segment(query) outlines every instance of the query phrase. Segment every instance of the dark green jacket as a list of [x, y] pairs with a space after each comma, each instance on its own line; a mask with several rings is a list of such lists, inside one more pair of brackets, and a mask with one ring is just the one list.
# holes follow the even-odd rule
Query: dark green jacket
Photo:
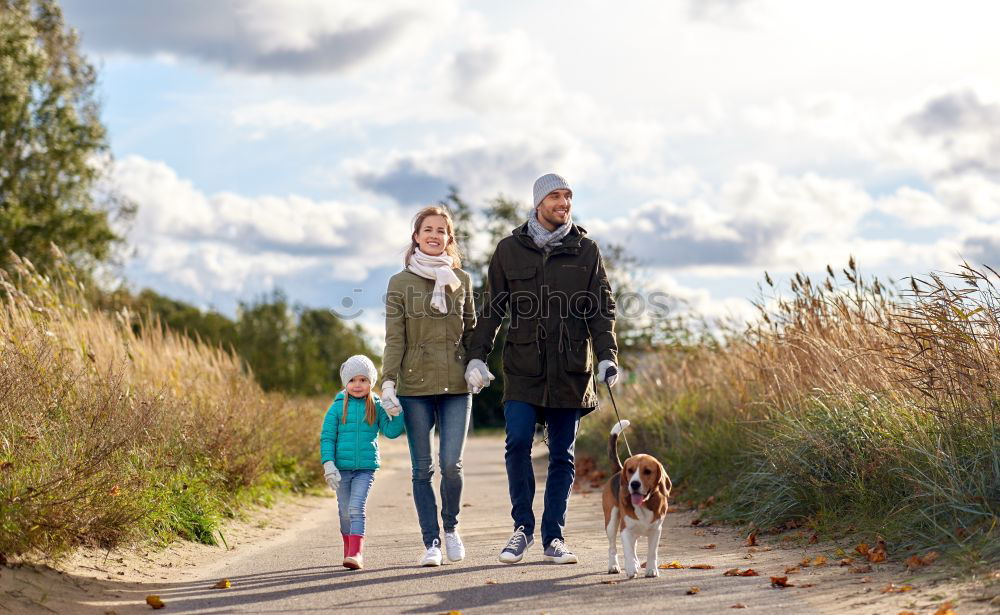
[[614, 332], [615, 304], [597, 243], [585, 237], [586, 230], [575, 225], [559, 245], [547, 255], [533, 243], [525, 223], [499, 242], [489, 264], [487, 287], [480, 317], [469, 341], [468, 357], [485, 361], [492, 349], [498, 329], [509, 311], [511, 319], [502, 356], [505, 385], [503, 400], [522, 401], [548, 408], [580, 408], [593, 410], [598, 404], [593, 385], [594, 353], [598, 361], [608, 359], [617, 362], [617, 344]]
[[386, 296], [386, 323], [385, 344], [382, 361], [382, 380], [395, 382], [397, 395], [408, 396], [468, 393], [468, 388], [464, 378], [467, 340], [476, 322], [472, 284], [469, 274], [460, 269], [454, 269], [462, 285], [456, 290], [446, 290], [447, 315], [432, 309], [430, 305], [434, 282], [404, 269], [390, 278]]

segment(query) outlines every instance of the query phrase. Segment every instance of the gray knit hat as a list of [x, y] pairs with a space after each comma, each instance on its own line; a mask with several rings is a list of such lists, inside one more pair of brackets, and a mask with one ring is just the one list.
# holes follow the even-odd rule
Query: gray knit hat
[[541, 176], [535, 181], [533, 189], [534, 201], [534, 207], [537, 208], [541, 201], [550, 193], [555, 190], [562, 189], [569, 190], [572, 195], [572, 190], [565, 178], [557, 174], [550, 173]]
[[366, 376], [369, 380], [371, 385], [374, 386], [377, 379], [377, 371], [372, 361], [367, 357], [363, 355], [355, 355], [348, 358], [340, 367], [340, 377], [344, 387], [354, 377], [360, 375]]

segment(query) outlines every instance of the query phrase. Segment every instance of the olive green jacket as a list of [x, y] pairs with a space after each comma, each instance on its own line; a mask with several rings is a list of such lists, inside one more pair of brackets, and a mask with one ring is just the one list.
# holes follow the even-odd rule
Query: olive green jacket
[[435, 281], [417, 275], [408, 270], [401, 271], [390, 278], [386, 295], [386, 324], [385, 345], [382, 362], [382, 380], [395, 382], [397, 395], [406, 396], [467, 393], [468, 388], [464, 378], [467, 342], [476, 322], [472, 283], [469, 274], [460, 269], [454, 269], [455, 274], [461, 282], [461, 287], [454, 291], [446, 289], [447, 314], [443, 314], [431, 308], [430, 302]]
[[479, 320], [467, 346], [469, 359], [486, 360], [492, 350], [498, 329], [509, 313], [510, 321], [503, 350], [504, 400], [522, 401], [547, 408], [582, 408], [585, 414], [596, 407], [598, 402], [593, 383], [594, 358], [617, 362], [618, 348], [614, 328], [616, 306], [597, 243], [586, 237], [586, 230], [575, 225], [563, 240], [547, 254], [535, 245], [525, 223], [499, 242], [489, 264], [488, 283]]

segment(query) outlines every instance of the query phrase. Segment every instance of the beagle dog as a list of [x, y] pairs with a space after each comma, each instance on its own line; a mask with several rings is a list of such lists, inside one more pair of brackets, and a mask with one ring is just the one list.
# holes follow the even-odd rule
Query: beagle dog
[[602, 499], [605, 525], [609, 543], [608, 574], [620, 573], [617, 554], [617, 534], [621, 531], [626, 577], [632, 579], [638, 575], [638, 562], [636, 548], [638, 536], [647, 536], [647, 555], [646, 578], [659, 576], [657, 548], [668, 506], [668, 497], [673, 485], [662, 464], [651, 455], [639, 454], [628, 458], [623, 465], [617, 456], [617, 437], [630, 423], [625, 419], [614, 425], [609, 436], [608, 455], [615, 473], [604, 486]]

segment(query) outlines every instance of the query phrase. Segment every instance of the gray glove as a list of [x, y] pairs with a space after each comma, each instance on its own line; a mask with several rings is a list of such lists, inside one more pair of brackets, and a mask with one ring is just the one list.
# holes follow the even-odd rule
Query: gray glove
[[486, 365], [482, 360], [476, 359], [469, 360], [465, 374], [465, 379], [470, 390], [475, 394], [479, 392], [484, 388], [488, 386], [495, 377], [488, 369]]
[[330, 488], [335, 492], [336, 492], [340, 484], [341, 476], [333, 461], [325, 461], [323, 465], [325, 475], [325, 479]]
[[[598, 365], [598, 371], [597, 380], [600, 382], [606, 382], [609, 386], [613, 387], [619, 379], [620, 372], [615, 362], [610, 360], [601, 360]], [[608, 368], [614, 368], [613, 374], [607, 376]]]
[[402, 409], [399, 401], [396, 395], [395, 389], [395, 385], [393, 381], [384, 381], [382, 385], [380, 397], [383, 408], [389, 417], [393, 418], [399, 415]]

